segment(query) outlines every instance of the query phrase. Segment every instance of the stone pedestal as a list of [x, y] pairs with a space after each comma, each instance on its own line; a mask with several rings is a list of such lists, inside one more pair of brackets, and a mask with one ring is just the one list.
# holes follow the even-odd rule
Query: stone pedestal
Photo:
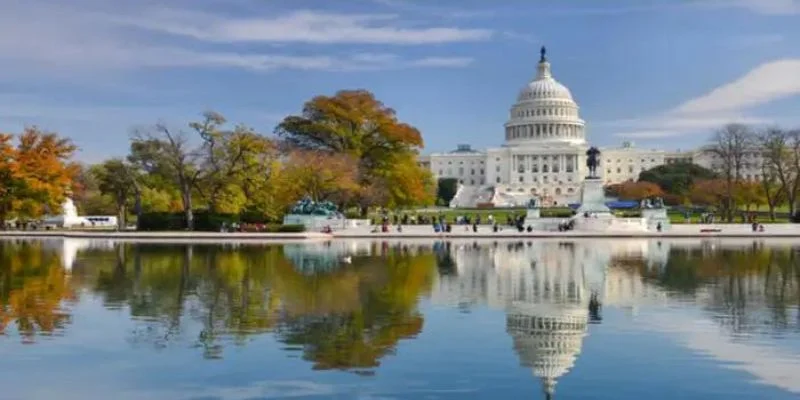
[[657, 226], [660, 222], [662, 231], [667, 230], [671, 228], [671, 224], [665, 208], [659, 208], [649, 209], [645, 208], [641, 210], [642, 216], [647, 222], [648, 230], [655, 231], [657, 230]]
[[601, 214], [610, 214], [611, 212], [609, 208], [605, 205], [605, 194], [602, 180], [598, 178], [587, 178], [582, 182], [581, 195], [581, 205], [577, 212], [579, 215], [584, 213]]
[[540, 217], [540, 209], [538, 208], [529, 208], [528, 210], [527, 208], [526, 220], [539, 219]]

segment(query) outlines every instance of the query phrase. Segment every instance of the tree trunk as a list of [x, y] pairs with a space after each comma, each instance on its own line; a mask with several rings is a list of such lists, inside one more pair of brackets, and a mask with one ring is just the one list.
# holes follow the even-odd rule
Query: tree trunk
[[362, 218], [366, 218], [368, 216], [369, 208], [368, 206], [361, 206], [360, 209], [360, 214]]
[[142, 210], [141, 197], [141, 193], [138, 189], [138, 186], [135, 192], [135, 202], [134, 206], [135, 210], [134, 211], [136, 215], [137, 219], [136, 224], [136, 229], [138, 232], [139, 228], [139, 221], [141, 220]]
[[117, 211], [117, 219], [118, 217], [117, 226], [117, 230], [120, 231], [124, 230], [126, 226], [126, 222], [127, 210], [126, 206], [123, 202], [122, 204], [118, 204]]
[[190, 231], [194, 230], [193, 209], [191, 191], [191, 186], [190, 188], [187, 182], [182, 185], [182, 192], [183, 202], [186, 224], [186, 229]]
[[770, 221], [774, 222], [776, 218], [775, 213], [775, 206], [774, 204], [770, 204], [768, 205], [769, 211], [769, 215]]

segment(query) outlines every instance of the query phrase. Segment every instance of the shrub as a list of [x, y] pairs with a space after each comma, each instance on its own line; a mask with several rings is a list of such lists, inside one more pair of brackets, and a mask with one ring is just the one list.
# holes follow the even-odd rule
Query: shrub
[[295, 224], [297, 225], [278, 225], [277, 230], [277, 232], [288, 233], [296, 233], [303, 232], [307, 231], [305, 226], [300, 224]]
[[229, 226], [234, 223], [240, 223], [239, 215], [231, 214], [213, 214], [206, 211], [199, 211], [194, 214], [194, 231], [219, 232], [224, 224], [225, 225]]
[[182, 213], [160, 212], [154, 212], [150, 213], [142, 213], [137, 222], [138, 230], [145, 231], [177, 231], [185, 229], [185, 219]]

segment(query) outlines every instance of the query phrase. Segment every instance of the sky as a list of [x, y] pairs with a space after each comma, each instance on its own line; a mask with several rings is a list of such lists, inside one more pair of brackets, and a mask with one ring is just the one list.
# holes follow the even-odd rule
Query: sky
[[182, 128], [208, 110], [219, 111], [232, 123], [242, 123], [268, 135], [285, 115], [301, 113], [303, 103], [316, 95], [332, 95], [343, 89], [367, 89], [397, 112], [398, 118], [417, 127], [423, 135], [426, 153], [450, 150], [463, 143], [479, 148], [502, 145], [503, 126], [519, 90], [534, 77], [541, 45], [546, 46], [555, 78], [570, 88], [587, 123], [587, 138], [593, 145], [610, 146], [632, 140], [638, 148], [691, 149], [707, 141], [714, 130], [729, 122], [800, 127], [800, 0], [584, 0], [560, 1], [528, 0], [141, 0], [2, 0], [0, 25], [0, 132], [17, 133], [32, 125], [73, 138], [80, 149], [75, 157], [88, 163], [126, 154], [132, 129], [161, 122]]

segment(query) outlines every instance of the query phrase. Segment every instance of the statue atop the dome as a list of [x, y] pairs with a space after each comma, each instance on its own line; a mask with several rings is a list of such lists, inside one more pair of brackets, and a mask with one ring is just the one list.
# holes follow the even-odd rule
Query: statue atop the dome
[[591, 147], [586, 153], [587, 157], [586, 164], [589, 170], [588, 178], [598, 178], [597, 173], [597, 168], [599, 164], [599, 160], [600, 150], [595, 147]]
[[544, 46], [542, 46], [540, 50], [540, 63], [543, 63], [547, 61], [546, 56], [546, 47]]

